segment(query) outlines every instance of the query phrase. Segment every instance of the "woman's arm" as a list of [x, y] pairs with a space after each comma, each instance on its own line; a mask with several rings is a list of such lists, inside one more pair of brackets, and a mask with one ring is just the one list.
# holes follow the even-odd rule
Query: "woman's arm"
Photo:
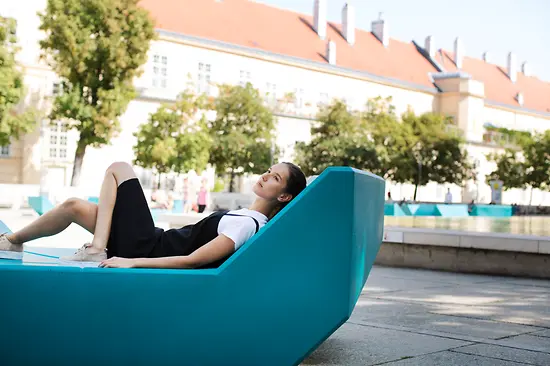
[[222, 234], [217, 237], [187, 256], [180, 256], [153, 258], [137, 258], [133, 259], [113, 257], [105, 261], [101, 262], [100, 267], [123, 268], [172, 268], [181, 269], [188, 268], [188, 269], [200, 267], [226, 257], [234, 252], [235, 244], [231, 239]]

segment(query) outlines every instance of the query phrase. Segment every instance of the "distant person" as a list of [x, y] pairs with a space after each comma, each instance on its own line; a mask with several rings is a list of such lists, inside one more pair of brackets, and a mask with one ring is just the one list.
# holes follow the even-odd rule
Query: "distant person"
[[445, 204], [451, 204], [453, 199], [452, 194], [450, 191], [450, 189], [449, 187], [445, 196]]
[[203, 213], [207, 205], [209, 192], [207, 186], [206, 182], [207, 183], [206, 179], [203, 179], [202, 182], [201, 187], [198, 193], [197, 197], [198, 213]]
[[387, 196], [387, 201], [388, 203], [392, 203], [394, 202], [391, 195], [391, 192], [388, 191]]
[[188, 213], [191, 211], [192, 207], [192, 203], [190, 199], [190, 186], [188, 177], [184, 177], [183, 179], [182, 192], [183, 213]]
[[151, 196], [151, 202], [149, 206], [152, 209], [167, 209], [169, 205], [169, 204], [165, 198], [164, 199], [164, 194], [161, 193], [157, 188], [153, 188], [153, 190]]

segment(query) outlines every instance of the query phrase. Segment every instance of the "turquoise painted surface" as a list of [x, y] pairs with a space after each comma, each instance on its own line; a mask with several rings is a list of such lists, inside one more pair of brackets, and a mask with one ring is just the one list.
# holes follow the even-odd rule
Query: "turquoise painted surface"
[[[11, 301], [0, 301], [0, 310], [5, 314], [15, 308], [21, 316], [5, 317], [0, 328], [0, 343], [3, 349], [2, 360], [10, 364], [39, 364], [80, 365], [117, 364], [145, 365], [160, 364], [211, 365], [296, 365], [345, 322], [349, 317], [382, 242], [384, 183], [380, 178], [348, 168], [331, 168], [322, 173], [305, 191], [218, 269], [200, 270], [111, 269], [66, 267], [25, 263], [0, 265], [0, 280], [3, 297]], [[22, 352], [22, 344], [33, 352]]]
[[31, 207], [40, 215], [42, 215], [52, 209], [54, 206], [46, 196], [29, 196], [28, 198], [28, 202]]
[[[441, 216], [441, 214], [438, 209], [436, 204], [419, 204], [413, 214], [415, 216]], [[413, 205], [408, 205], [411, 206]], [[412, 213], [412, 208], [411, 211]]]
[[389, 216], [406, 216], [406, 213], [405, 213], [400, 205], [396, 203], [385, 203], [384, 206], [384, 215]]
[[442, 204], [435, 205], [440, 213], [440, 216], [447, 217], [465, 217], [470, 216], [468, 212], [468, 205], [464, 204], [454, 204], [450, 205]]
[[472, 211], [472, 216], [481, 216], [502, 217], [507, 217], [512, 216], [512, 206], [498, 205], [475, 205]]

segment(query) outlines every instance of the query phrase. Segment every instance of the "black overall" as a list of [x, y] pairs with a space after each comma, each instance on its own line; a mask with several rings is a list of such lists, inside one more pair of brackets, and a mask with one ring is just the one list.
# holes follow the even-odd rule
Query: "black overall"
[[[221, 219], [224, 215], [248, 217], [255, 222], [257, 234], [260, 225], [257, 220], [250, 216], [231, 214], [226, 211], [215, 212], [195, 224], [185, 226], [179, 229], [164, 230], [155, 226], [142, 189], [137, 178], [125, 181], [118, 187], [107, 251], [108, 257], [116, 256], [128, 258], [151, 257], [149, 258], [188, 255], [218, 236], [218, 226]], [[207, 265], [201, 268], [216, 268], [228, 258], [224, 258]]]

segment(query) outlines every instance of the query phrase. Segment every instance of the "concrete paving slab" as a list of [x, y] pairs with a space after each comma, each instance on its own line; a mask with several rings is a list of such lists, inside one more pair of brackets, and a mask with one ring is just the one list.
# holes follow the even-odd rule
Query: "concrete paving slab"
[[347, 323], [345, 324], [319, 347], [309, 358], [303, 361], [302, 365], [326, 366], [331, 365], [361, 366], [372, 365], [408, 357], [415, 356], [470, 344], [462, 341], [398, 331], [370, 327]]
[[452, 284], [468, 284], [482, 282], [498, 281], [501, 280], [501, 276], [494, 276], [470, 274], [466, 274], [419, 269], [403, 268], [397, 268], [382, 266], [374, 266], [371, 272], [379, 276], [391, 278], [402, 278]]
[[505, 347], [495, 345], [481, 344], [467, 346], [453, 349], [454, 352], [456, 352], [493, 358], [504, 360], [511, 361], [533, 365], [545, 366], [550, 365], [550, 353], [528, 351], [515, 348]]
[[546, 329], [546, 330], [539, 331], [531, 333], [531, 335], [534, 335], [542, 337], [550, 337], [550, 329]]
[[479, 319], [486, 319], [509, 323], [538, 326], [543, 327], [550, 327], [550, 304], [537, 304], [535, 299], [523, 299], [520, 301], [516, 301], [508, 303], [499, 303], [487, 306], [472, 306], [457, 304], [447, 304], [439, 306], [429, 312], [446, 315], [461, 316]]
[[550, 352], [550, 338], [524, 334], [503, 339], [501, 341], [503, 345], [509, 345], [518, 348], [522, 347], [522, 348], [534, 350], [538, 350], [542, 352]]
[[497, 339], [544, 329], [528, 326], [506, 323], [489, 320], [476, 319], [428, 313], [406, 313], [383, 317], [379, 317], [376, 321], [380, 323], [408, 327], [421, 330], [426, 330], [466, 336], [493, 339]]
[[349, 322], [354, 322], [359, 321], [376, 323], [379, 318], [401, 316], [404, 314], [419, 313], [425, 313], [435, 309], [431, 304], [406, 304], [398, 302], [378, 299], [374, 299], [362, 296], [361, 295], [350, 318]]
[[525, 365], [525, 363], [520, 363], [493, 358], [483, 357], [484, 356], [470, 355], [456, 352], [444, 351], [418, 357], [410, 358], [394, 362], [383, 364], [389, 366], [443, 366], [441, 365], [450, 366], [463, 366], [467, 365], [484, 366], [518, 366]]
[[375, 274], [371, 274], [368, 279], [366, 285], [363, 289], [363, 293], [369, 294], [385, 292], [392, 292], [404, 290], [415, 290], [436, 287], [441, 287], [450, 286], [450, 284], [438, 282], [418, 280], [418, 279], [397, 278], [385, 277], [379, 276]]
[[473, 286], [462, 286], [458, 287], [454, 286], [404, 291], [399, 292], [383, 293], [377, 294], [377, 298], [399, 301], [412, 302], [423, 302], [429, 303], [452, 304], [475, 305], [489, 305], [514, 299], [520, 297], [517, 293], [511, 290], [505, 289], [490, 289], [488, 286], [480, 287], [472, 285]]

